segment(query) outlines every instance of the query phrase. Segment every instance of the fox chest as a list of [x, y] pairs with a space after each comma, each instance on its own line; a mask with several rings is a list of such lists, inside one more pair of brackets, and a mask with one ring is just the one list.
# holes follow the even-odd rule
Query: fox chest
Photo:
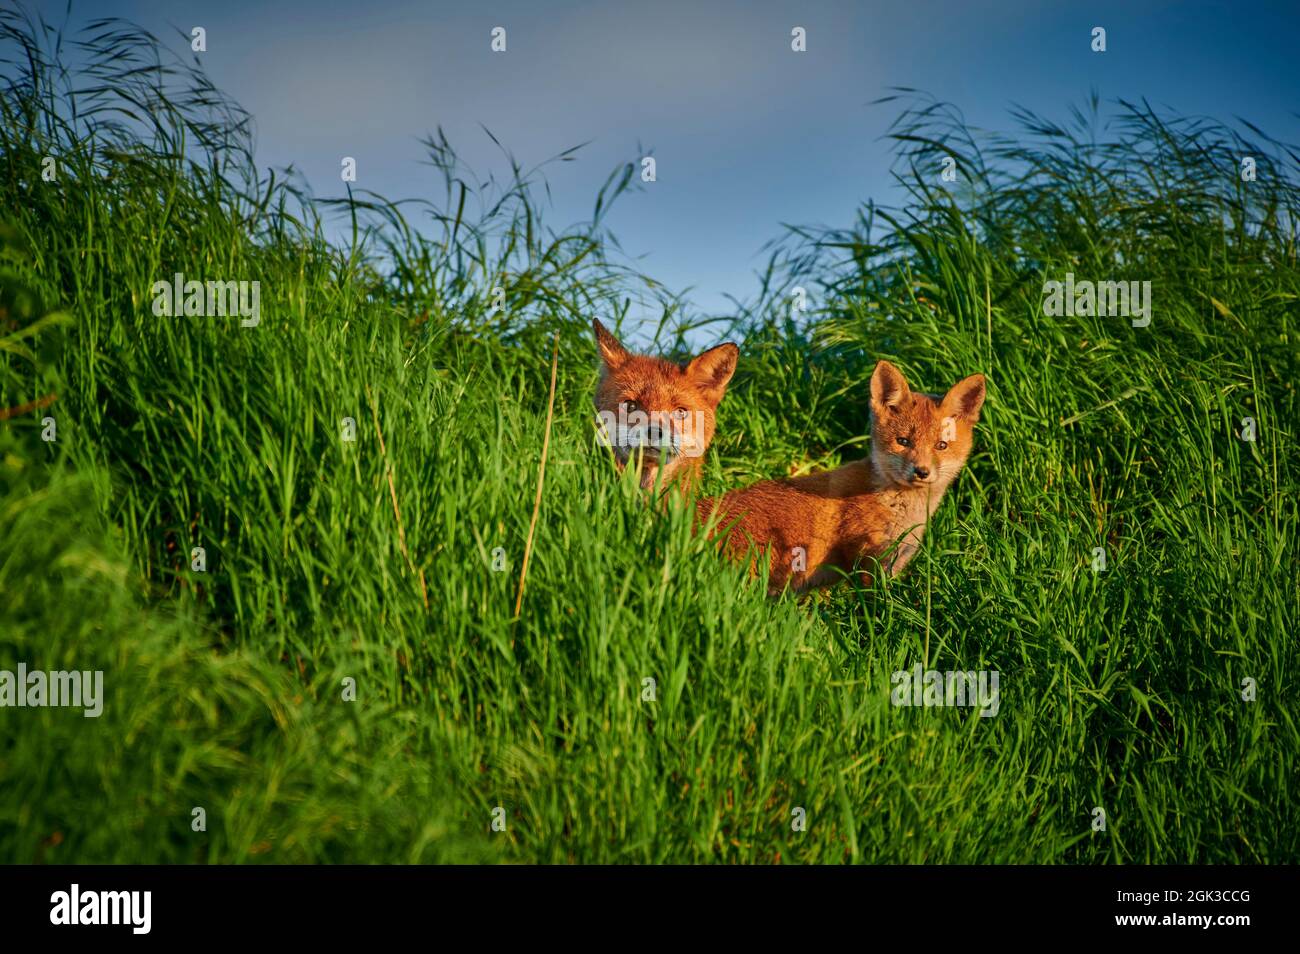
[[891, 572], [899, 572], [913, 556], [920, 544], [929, 515], [938, 501], [922, 497], [918, 494], [885, 492], [868, 495], [853, 501], [843, 510], [840, 535], [855, 559], [869, 557], [884, 558]]

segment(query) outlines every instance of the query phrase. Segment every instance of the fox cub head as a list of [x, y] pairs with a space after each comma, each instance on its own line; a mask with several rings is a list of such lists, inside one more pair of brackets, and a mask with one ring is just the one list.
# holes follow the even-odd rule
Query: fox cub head
[[958, 381], [944, 396], [912, 392], [900, 371], [887, 361], [879, 361], [871, 378], [872, 444], [871, 459], [876, 472], [887, 485], [922, 489], [928, 486], [941, 493], [959, 473], [971, 451], [973, 433], [986, 393], [985, 377], [978, 373]]
[[729, 342], [710, 349], [683, 365], [660, 358], [631, 354], [597, 319], [593, 325], [602, 365], [595, 396], [595, 408], [620, 470], [637, 454], [640, 461], [640, 485], [648, 490], [659, 480], [664, 487], [677, 478], [689, 485], [714, 434], [716, 410], [735, 371], [739, 350]]

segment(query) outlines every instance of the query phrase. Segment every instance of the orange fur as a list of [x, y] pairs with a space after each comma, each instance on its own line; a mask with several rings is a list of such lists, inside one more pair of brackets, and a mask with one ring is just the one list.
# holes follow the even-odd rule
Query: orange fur
[[664, 487], [674, 484], [688, 491], [698, 479], [704, 456], [715, 432], [715, 413], [735, 369], [739, 351], [731, 342], [707, 350], [683, 366], [662, 358], [631, 354], [597, 319], [592, 323], [602, 364], [595, 396], [595, 408], [599, 415], [644, 417], [645, 427], [625, 440], [612, 434], [615, 459], [620, 471], [635, 457], [639, 457], [641, 487], [648, 490], [658, 482]]
[[[974, 429], [985, 395], [985, 378], [974, 374], [955, 384], [945, 396], [913, 393], [902, 375], [891, 363], [880, 361], [871, 379], [871, 454], [868, 458], [828, 471], [797, 478], [767, 481], [697, 503], [697, 515], [702, 521], [718, 513], [720, 544], [731, 558], [743, 558], [753, 544], [769, 561], [769, 590], [775, 595], [788, 586], [797, 593], [833, 583], [868, 557], [880, 558], [890, 575], [900, 573], [917, 550], [929, 518], [970, 454]], [[864, 582], [870, 582], [870, 572], [860, 569]]]

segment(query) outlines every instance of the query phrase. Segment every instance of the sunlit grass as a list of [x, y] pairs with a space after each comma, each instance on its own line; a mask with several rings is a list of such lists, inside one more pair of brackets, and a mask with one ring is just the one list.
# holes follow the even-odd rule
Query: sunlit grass
[[[0, 709], [0, 856], [8, 861], [1273, 862], [1296, 860], [1297, 688], [1297, 298], [1295, 158], [1261, 139], [1259, 180], [1240, 183], [1230, 131], [1124, 109], [1103, 141], [1026, 116], [1017, 139], [979, 145], [942, 111], [913, 103], [900, 116], [900, 174], [912, 189], [905, 210], [864, 210], [857, 228], [788, 236], [758, 294], [732, 326], [743, 354], [708, 465], [708, 491], [862, 456], [870, 369], [886, 356], [926, 391], [981, 370], [991, 383], [975, 451], [907, 575], [875, 592], [846, 586], [804, 601], [772, 601], [692, 534], [686, 510], [653, 511], [592, 445], [593, 313], [612, 325], [634, 300], [662, 310], [667, 349], [698, 319], [624, 263], [599, 219], [556, 233], [541, 223], [537, 171], [478, 188], [439, 133], [428, 140], [439, 193], [426, 205], [395, 205], [365, 194], [334, 208], [252, 168], [242, 114], [181, 63], [129, 74], [154, 59], [152, 40], [108, 22], [86, 32], [88, 68], [64, 84], [19, 16], [0, 14], [7, 56], [0, 153], [3, 236], [0, 409], [52, 402], [0, 423], [0, 667], [104, 669], [108, 701], [98, 721], [65, 709]], [[1154, 321], [1142, 330], [1122, 318], [1044, 318], [1040, 286], [1065, 272], [1153, 281]], [[1001, 673], [1000, 714], [890, 706], [890, 673], [916, 665]], [[173, 275], [262, 282], [263, 321], [153, 317], [149, 288]], [[545, 424], [551, 337], [560, 334], [560, 373], [545, 489], [522, 614], [512, 614]], [[332, 247], [320, 220], [325, 213], [355, 216], [351, 244]], [[807, 320], [791, 321], [788, 289], [815, 288]], [[938, 155], [958, 154], [961, 183], [940, 182]], [[631, 183], [621, 169], [602, 188], [601, 210]], [[58, 308], [71, 320], [17, 337]], [[44, 415], [57, 419], [58, 442], [40, 440]], [[43, 157], [58, 158], [58, 181], [41, 180]], [[207, 572], [189, 569], [196, 546], [207, 551]], [[1257, 441], [1241, 440], [1242, 417], [1256, 420]], [[191, 830], [193, 808], [206, 809], [207, 831]]]

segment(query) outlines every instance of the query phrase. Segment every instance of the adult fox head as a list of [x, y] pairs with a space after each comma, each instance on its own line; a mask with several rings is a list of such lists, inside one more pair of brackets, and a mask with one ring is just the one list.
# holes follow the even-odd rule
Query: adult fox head
[[702, 458], [715, 433], [715, 412], [734, 373], [739, 352], [737, 346], [728, 342], [708, 350], [682, 365], [661, 358], [631, 354], [599, 321], [592, 321], [602, 368], [595, 395], [595, 407], [620, 469], [636, 456], [640, 462], [640, 486], [650, 489], [658, 480], [664, 486], [677, 479], [688, 485], [700, 469]]
[[872, 444], [871, 460], [874, 470], [884, 484], [898, 487], [927, 488], [941, 494], [961, 470], [971, 451], [973, 433], [986, 393], [985, 377], [979, 373], [963, 378], [943, 396], [912, 392], [900, 371], [887, 361], [879, 361], [871, 378]]

